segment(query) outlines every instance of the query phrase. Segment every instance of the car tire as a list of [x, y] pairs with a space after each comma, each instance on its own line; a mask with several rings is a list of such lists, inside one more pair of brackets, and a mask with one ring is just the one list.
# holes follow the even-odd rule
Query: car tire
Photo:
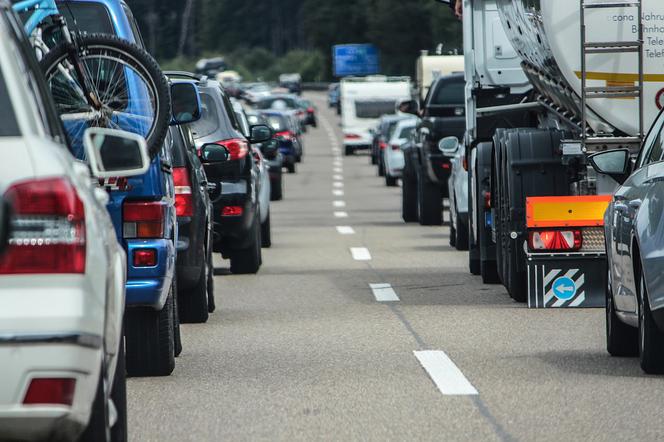
[[278, 181], [277, 179], [273, 186], [271, 186], [271, 193], [270, 200], [273, 201], [279, 201], [283, 199], [283, 178], [280, 174]]
[[378, 160], [376, 155], [375, 152], [372, 151], [370, 157], [370, 164], [372, 165], [376, 165], [378, 164]]
[[384, 161], [382, 157], [382, 152], [380, 157], [379, 155], [378, 164], [378, 175], [379, 177], [383, 177], [386, 176]]
[[[189, 290], [178, 290], [178, 309], [180, 322], [185, 323], [203, 323], [207, 322], [209, 316], [208, 297], [209, 268], [207, 260], [204, 260], [197, 283]], [[203, 249], [203, 257], [208, 253]]]
[[295, 162], [294, 162], [287, 165], [287, 170], [289, 174], [294, 174], [296, 171], [296, 167]]
[[417, 181], [409, 174], [407, 175], [404, 170], [404, 176], [402, 180], [402, 218], [404, 222], [415, 222], [419, 221], [418, 208]]
[[354, 148], [350, 146], [345, 146], [344, 148], [344, 152], [345, 156], [350, 156], [354, 154]]
[[397, 187], [398, 185], [398, 179], [397, 177], [393, 177], [386, 174], [385, 177], [385, 182], [387, 187]]
[[645, 277], [641, 273], [638, 293], [639, 303], [639, 321], [638, 336], [640, 363], [642, 370], [648, 374], [664, 374], [664, 335], [655, 322], [651, 309], [645, 284]]
[[268, 212], [267, 218], [261, 225], [261, 247], [266, 248], [270, 248], [272, 244], [271, 241], [271, 228], [270, 213]]
[[127, 310], [125, 321], [126, 343], [126, 356], [127, 374], [134, 377], [145, 376], [167, 376], [171, 374], [175, 365], [174, 305], [174, 295], [172, 289], [164, 306], [159, 312], [151, 308], [131, 308]]
[[461, 251], [467, 251], [469, 248], [469, 228], [468, 224], [463, 222], [457, 214], [457, 225], [455, 229], [455, 246], [456, 250]]
[[259, 271], [261, 263], [261, 231], [259, 219], [259, 213], [256, 213], [254, 223], [249, 234], [252, 238], [251, 244], [244, 249], [235, 251], [231, 257], [231, 264], [230, 269], [233, 274], [255, 274]]
[[179, 303], [177, 295], [177, 280], [174, 275], [173, 282], [173, 301], [174, 303], [172, 312], [173, 316], [173, 325], [174, 347], [174, 356], [178, 358], [182, 351], [182, 346], [180, 324], [179, 307]]
[[453, 224], [451, 222], [450, 225], [449, 242], [449, 246], [455, 248], [456, 248], [456, 238], [457, 238], [456, 234], [456, 230]]
[[607, 279], [605, 312], [606, 314], [606, 330], [607, 350], [610, 355], [618, 357], [633, 357], [639, 355], [639, 329], [628, 325], [621, 321], [616, 314], [611, 288], [610, 275]]
[[127, 425], [127, 401], [126, 378], [126, 365], [124, 336], [122, 335], [117, 356], [118, 360], [116, 366], [113, 384], [111, 391], [111, 398], [116, 409], [117, 415], [117, 419], [115, 424], [111, 429], [111, 441], [116, 442], [125, 442], [128, 440]]
[[216, 309], [216, 303], [214, 289], [214, 267], [212, 251], [212, 245], [213, 244], [209, 243], [208, 248], [208, 258], [207, 262], [208, 268], [208, 282], [207, 286], [208, 302], [208, 312], [213, 313]]
[[84, 442], [93, 442], [111, 440], [110, 417], [110, 412], [106, 398], [105, 382], [106, 372], [104, 366], [101, 367], [97, 388], [88, 423], [79, 441]]
[[296, 155], [295, 160], [296, 163], [301, 163], [302, 161], [302, 155], [300, 154], [298, 155]]
[[418, 195], [419, 199], [418, 203], [419, 213], [419, 221], [420, 225], [442, 225], [442, 214], [443, 208], [442, 193], [440, 188], [437, 184], [429, 182], [421, 172], [418, 176]]

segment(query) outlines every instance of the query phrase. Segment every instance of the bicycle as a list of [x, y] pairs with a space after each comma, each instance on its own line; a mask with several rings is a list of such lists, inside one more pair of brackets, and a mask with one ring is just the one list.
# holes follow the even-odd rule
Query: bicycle
[[[124, 130], [141, 135], [146, 139], [152, 156], [158, 152], [166, 135], [171, 115], [170, 93], [168, 83], [154, 58], [139, 46], [110, 34], [86, 34], [70, 31], [65, 19], [59, 10], [55, 0], [23, 0], [14, 4], [12, 8], [16, 13], [28, 15], [24, 27], [36, 51], [47, 82], [64, 127], [77, 154], [82, 154], [82, 140], [84, 131], [89, 127], [104, 127]], [[51, 47], [44, 41], [44, 34], [57, 36], [55, 45]]]

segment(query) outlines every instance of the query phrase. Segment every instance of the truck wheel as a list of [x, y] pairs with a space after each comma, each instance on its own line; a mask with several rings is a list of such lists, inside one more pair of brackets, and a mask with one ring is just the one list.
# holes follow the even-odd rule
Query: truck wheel
[[[178, 290], [178, 309], [180, 322], [185, 323], [206, 323], [209, 315], [208, 300], [209, 267], [207, 260], [203, 260], [203, 265], [197, 282], [191, 290]], [[205, 257], [207, 252], [203, 249], [203, 257]]]
[[271, 248], [271, 229], [270, 214], [269, 211], [265, 222], [261, 224], [261, 246], [265, 248]]
[[417, 182], [411, 174], [406, 174], [406, 170], [404, 168], [404, 175], [402, 181], [402, 219], [406, 222], [418, 222], [418, 205]]
[[131, 308], [127, 310], [125, 317], [126, 349], [126, 367], [128, 376], [167, 376], [171, 374], [175, 365], [175, 357], [173, 299], [172, 289], [164, 306], [160, 311], [149, 308]]
[[354, 154], [354, 150], [353, 147], [349, 146], [345, 146], [344, 149], [345, 156], [350, 156]]
[[442, 221], [443, 201], [441, 189], [438, 185], [429, 181], [424, 177], [423, 172], [418, 174], [418, 195], [419, 219], [420, 225], [442, 225]]
[[664, 373], [664, 333], [661, 332], [656, 324], [650, 307], [647, 290], [645, 283], [645, 277], [640, 274], [639, 295], [639, 322], [638, 337], [640, 361], [641, 368], [645, 373], [652, 374], [660, 374]]
[[247, 248], [235, 251], [231, 257], [231, 264], [230, 269], [233, 274], [256, 274], [260, 268], [261, 262], [261, 231], [259, 218], [260, 218], [258, 213], [256, 213], [255, 218], [256, 218], [249, 234], [252, 236], [252, 242]]
[[616, 313], [612, 295], [610, 275], [607, 278], [605, 314], [606, 312], [606, 328], [607, 350], [610, 355], [620, 357], [631, 357], [639, 355], [639, 330], [624, 323], [619, 319]]

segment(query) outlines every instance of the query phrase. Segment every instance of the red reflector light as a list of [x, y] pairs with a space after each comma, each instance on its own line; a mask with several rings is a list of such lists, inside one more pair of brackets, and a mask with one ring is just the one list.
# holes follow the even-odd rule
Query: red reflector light
[[34, 379], [31, 381], [22, 404], [29, 405], [71, 405], [73, 401], [75, 388], [75, 379], [69, 378], [44, 378], [40, 379]]
[[12, 185], [4, 195], [13, 205], [12, 228], [8, 251], [0, 257], [0, 274], [40, 274], [85, 273], [86, 255], [85, 216], [83, 204], [71, 182], [62, 177], [43, 180], [27, 181]]
[[222, 210], [222, 216], [230, 217], [235, 216], [239, 216], [243, 215], [243, 207], [241, 206], [224, 206]]
[[230, 160], [236, 160], [244, 158], [247, 154], [249, 150], [249, 145], [247, 141], [242, 139], [230, 139], [228, 140], [220, 141], [215, 144], [217, 144], [225, 147], [228, 151]]
[[189, 217], [193, 216], [193, 200], [191, 183], [188, 171], [186, 167], [173, 167], [173, 176], [175, 189], [175, 199], [176, 215], [179, 217]]
[[451, 165], [448, 163], [443, 163], [441, 166], [442, 168], [447, 170], [451, 169]]
[[548, 230], [544, 231], [533, 231], [529, 232], [528, 242], [530, 250], [537, 251], [576, 251], [582, 248], [582, 234], [580, 230]]
[[360, 139], [361, 137], [360, 135], [354, 134], [344, 134], [344, 138], [347, 139]]
[[133, 263], [134, 267], [152, 267], [156, 266], [157, 262], [157, 253], [155, 249], [144, 249], [140, 250], [135, 250], [133, 253]]
[[164, 224], [166, 203], [159, 201], [141, 202], [143, 201], [130, 201], [123, 204], [123, 222], [124, 220], [123, 233], [125, 238], [162, 238], [164, 234]]
[[280, 131], [282, 132], [278, 132], [274, 135], [277, 137], [279, 137], [286, 141], [289, 141], [293, 139], [294, 138], [294, 134], [292, 132], [288, 131]]
[[487, 191], [483, 191], [484, 201], [484, 205], [485, 209], [490, 209], [491, 207], [491, 192]]

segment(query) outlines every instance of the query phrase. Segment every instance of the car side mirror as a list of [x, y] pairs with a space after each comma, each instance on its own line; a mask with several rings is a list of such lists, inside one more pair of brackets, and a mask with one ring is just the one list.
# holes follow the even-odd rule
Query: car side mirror
[[269, 126], [265, 125], [255, 125], [250, 127], [250, 143], [261, 143], [270, 140], [274, 136], [274, 132]]
[[610, 176], [620, 184], [624, 183], [630, 173], [630, 154], [628, 149], [618, 149], [601, 152], [591, 155], [589, 158], [590, 163], [597, 172], [603, 174]]
[[9, 202], [0, 196], [0, 254], [2, 254], [5, 250], [9, 240], [10, 230], [10, 216], [11, 212]]
[[102, 128], [89, 128], [85, 131], [83, 140], [85, 150], [93, 176], [99, 178], [126, 177], [142, 175], [148, 171], [150, 164], [150, 159], [146, 141], [142, 136], [121, 130]]
[[442, 154], [446, 157], [451, 158], [455, 156], [459, 149], [460, 144], [458, 138], [453, 136], [443, 138], [439, 142], [438, 147]]
[[420, 107], [418, 101], [410, 99], [408, 100], [403, 100], [397, 103], [397, 111], [400, 112], [414, 115], [419, 116]]
[[200, 98], [197, 87], [193, 83], [185, 82], [172, 83], [170, 88], [171, 94], [171, 100], [172, 114], [171, 125], [177, 125], [191, 123], [197, 121], [201, 118], [201, 107]]
[[210, 143], [208, 144], [204, 144], [201, 149], [201, 161], [204, 163], [220, 163], [228, 161], [230, 157], [230, 154], [227, 148], [218, 144]]
[[266, 157], [270, 158], [274, 158], [278, 151], [279, 145], [279, 141], [273, 138], [263, 143], [260, 148], [262, 152]]

